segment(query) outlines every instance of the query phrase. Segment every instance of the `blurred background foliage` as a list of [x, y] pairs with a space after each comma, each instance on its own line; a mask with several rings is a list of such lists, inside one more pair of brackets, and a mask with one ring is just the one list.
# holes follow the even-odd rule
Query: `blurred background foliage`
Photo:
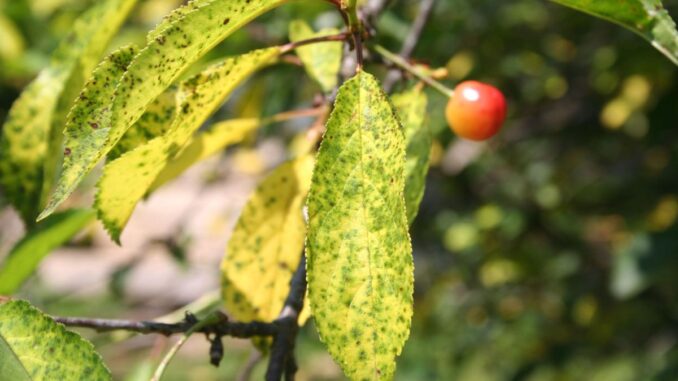
[[[608, 23], [541, 0], [440, 0], [414, 55], [418, 63], [447, 68], [449, 84], [471, 78], [493, 83], [505, 91], [511, 110], [503, 134], [484, 145], [457, 140], [447, 129], [443, 115], [445, 99], [432, 92], [429, 119], [435, 139], [427, 191], [412, 232], [416, 270], [415, 313], [412, 334], [399, 361], [398, 380], [528, 380], [533, 381], [590, 380], [678, 380], [678, 128], [676, 120], [678, 92], [676, 67], [637, 35]], [[91, 0], [0, 0], [0, 122], [23, 87], [48, 63], [50, 53]], [[219, 117], [267, 115], [311, 105], [318, 88], [297, 66], [281, 64], [254, 77], [220, 112]], [[290, 20], [304, 18], [317, 28], [341, 26], [338, 17], [324, 2], [295, 2], [263, 17], [216, 48], [203, 62], [285, 41]], [[118, 316], [143, 306], [131, 305], [114, 293], [94, 300], [61, 297], [31, 286], [22, 292], [39, 306], [52, 313]], [[172, 364], [167, 380], [233, 379], [247, 360], [248, 344], [230, 344], [220, 370], [209, 367], [205, 347]], [[117, 378], [134, 380], [132, 370], [141, 374], [157, 356], [153, 348], [115, 344], [110, 337], [95, 337]], [[181, 1], [177, 0], [143, 0], [110, 48], [131, 42], [143, 43], [146, 32]], [[378, 21], [376, 40], [397, 51], [418, 9], [417, 0], [395, 0]], [[301, 378], [319, 380], [343, 379], [309, 326], [303, 332], [300, 345]], [[294, 123], [269, 127], [266, 133], [290, 140], [303, 126]], [[255, 156], [245, 155], [233, 162], [256, 173], [260, 166]], [[674, 18], [678, 15], [678, 0], [663, 1]], [[384, 72], [376, 57], [372, 71]]]

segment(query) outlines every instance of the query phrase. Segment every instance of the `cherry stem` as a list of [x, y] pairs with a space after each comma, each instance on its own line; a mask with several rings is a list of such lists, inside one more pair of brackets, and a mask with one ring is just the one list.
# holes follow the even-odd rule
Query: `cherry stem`
[[438, 91], [444, 95], [450, 98], [454, 96], [454, 91], [440, 82], [432, 78], [420, 69], [411, 64], [395, 53], [389, 51], [380, 45], [376, 45], [374, 48], [377, 52], [393, 64], [410, 73], [425, 83]]

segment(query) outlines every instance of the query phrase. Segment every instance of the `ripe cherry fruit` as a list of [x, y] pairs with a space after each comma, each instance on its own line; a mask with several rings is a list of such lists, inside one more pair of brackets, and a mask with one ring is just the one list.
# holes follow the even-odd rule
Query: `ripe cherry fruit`
[[470, 140], [479, 141], [486, 140], [495, 135], [500, 129], [506, 116], [507, 106], [503, 94], [496, 88], [490, 85], [475, 81], [466, 81], [459, 84], [456, 88], [446, 107], [446, 115], [449, 126], [457, 135]]

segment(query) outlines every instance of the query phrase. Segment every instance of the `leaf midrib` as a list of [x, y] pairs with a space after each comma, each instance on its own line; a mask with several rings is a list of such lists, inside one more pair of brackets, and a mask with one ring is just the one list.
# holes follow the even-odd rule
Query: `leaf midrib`
[[15, 351], [14, 349], [5, 338], [1, 333], [0, 335], [0, 345], [1, 347], [2, 345], [6, 346], [10, 353], [16, 361], [20, 366], [20, 367], [24, 372], [24, 374], [28, 380], [33, 380], [28, 371], [21, 360], [19, 356]]
[[[365, 225], [366, 251], [367, 250], [368, 269], [370, 300], [372, 307], [375, 305], [374, 296], [374, 288], [372, 270], [372, 253], [370, 249], [370, 230], [368, 225], [367, 212], [365, 207], [366, 203], [365, 194], [366, 191], [365, 186], [365, 171], [364, 169], [365, 163], [363, 137], [363, 129], [362, 102], [363, 90], [362, 85], [363, 77], [359, 73], [358, 82], [358, 125], [360, 160], [361, 192], [361, 208], [363, 216], [363, 221]], [[376, 346], [376, 338], [372, 335], [372, 353], [373, 369], [377, 369]], [[376, 329], [375, 319], [373, 315], [370, 313], [371, 329]]]

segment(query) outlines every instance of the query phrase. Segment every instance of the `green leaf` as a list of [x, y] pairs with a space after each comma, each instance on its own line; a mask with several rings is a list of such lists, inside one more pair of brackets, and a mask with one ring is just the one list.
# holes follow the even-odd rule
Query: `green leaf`
[[627, 28], [641, 35], [663, 54], [678, 66], [678, 33], [675, 23], [663, 6], [661, 0], [552, 0], [552, 1], [607, 20]]
[[3, 380], [20, 381], [75, 381], [86, 380], [90, 381], [111, 380], [111, 375], [92, 345], [75, 333], [68, 331], [25, 301], [0, 301], [0, 375]]
[[[165, 134], [124, 154], [104, 167], [104, 172], [97, 186], [98, 190], [95, 205], [99, 218], [116, 242], [139, 200], [145, 196], [162, 170], [187, 143], [192, 135], [225, 100], [239, 84], [256, 71], [275, 62], [281, 51], [278, 47], [257, 50], [244, 55], [231, 58], [211, 67], [182, 83], [179, 88], [177, 96], [177, 110], [171, 126]], [[243, 134], [241, 138], [249, 131], [235, 130]], [[236, 135], [232, 140], [238, 140]]]
[[282, 309], [289, 290], [289, 283], [299, 263], [303, 248], [306, 231], [302, 210], [310, 185], [314, 162], [313, 155], [304, 155], [278, 167], [262, 182], [247, 202], [228, 244], [227, 252], [221, 266], [222, 278], [222, 294], [228, 311], [240, 321], [271, 321], [276, 319]]
[[425, 92], [417, 87], [405, 92], [393, 95], [391, 99], [402, 124], [406, 147], [405, 178], [405, 189], [404, 194], [408, 220], [410, 226], [418, 214], [419, 206], [424, 194], [426, 178], [428, 172], [432, 138], [431, 133], [425, 120], [428, 99]]
[[[125, 133], [142, 115], [150, 104], [190, 66], [220, 42], [256, 17], [287, 2], [287, 0], [256, 0], [202, 1], [198, 0], [200, 7], [180, 11], [166, 23], [161, 23], [156, 30], [150, 33], [156, 38], [151, 39], [148, 44], [134, 59], [118, 83], [111, 105], [111, 97], [101, 97], [94, 100], [104, 107], [110, 107], [110, 117], [107, 123], [101, 127], [108, 135], [103, 143], [97, 141], [78, 154], [78, 160], [66, 160], [56, 190], [39, 218], [44, 218], [55, 210], [72, 192], [75, 187], [83, 178], [116, 144]], [[74, 145], [73, 140], [66, 137], [66, 146]], [[77, 137], [78, 140], [92, 140], [86, 135]], [[87, 120], [78, 120], [77, 124], [86, 126]], [[195, 2], [184, 7], [194, 7]]]
[[405, 183], [404, 163], [406, 154], [403, 133], [392, 108], [376, 79], [368, 73], [360, 72], [340, 88], [319, 153], [308, 200], [309, 223], [307, 245], [309, 298], [319, 333], [333, 357], [352, 380], [391, 379], [395, 371], [395, 357], [400, 353], [409, 333], [413, 300], [413, 261], [403, 194]]
[[24, 91], [13, 105], [2, 129], [2, 138], [0, 142], [0, 184], [4, 189], [4, 193], [20, 214], [27, 225], [33, 225], [37, 214], [44, 203], [43, 195], [45, 189], [50, 189], [56, 160], [50, 153], [56, 150], [60, 154], [60, 139], [54, 139], [63, 127], [65, 112], [64, 108], [69, 107], [72, 100], [70, 87], [79, 89], [92, 71], [111, 38], [120, 26], [135, 3], [135, 0], [110, 0], [99, 2], [87, 11], [74, 23], [72, 32], [59, 46], [53, 54], [52, 61]]
[[169, 128], [173, 119], [176, 108], [176, 98], [177, 90], [174, 88], [170, 88], [162, 94], [149, 105], [145, 112], [135, 124], [130, 128], [126, 132], [107, 156], [108, 161], [114, 160], [126, 152], [146, 143], [156, 137], [163, 135]]
[[[330, 92], [336, 87], [341, 66], [342, 50], [343, 42], [327, 42], [307, 45], [296, 48], [297, 54], [303, 63], [308, 74], [312, 78], [319, 83], [324, 92]], [[319, 37], [338, 34], [339, 30], [332, 28], [323, 29], [316, 33], [311, 28], [304, 20], [295, 20], [290, 23], [289, 31], [290, 39], [294, 42]]]
[[69, 240], [93, 219], [96, 214], [91, 210], [76, 210], [72, 209], [52, 216], [39, 224], [14, 246], [0, 269], [0, 294], [8, 295], [14, 293], [21, 285], [34, 271], [42, 259], [53, 250], [59, 247]]
[[215, 124], [209, 131], [199, 134], [192, 138], [190, 142], [179, 154], [166, 164], [162, 171], [158, 174], [150, 188], [151, 192], [174, 179], [180, 175], [193, 165], [220, 152], [227, 147], [240, 142], [249, 134], [256, 130], [260, 125], [260, 120], [252, 118], [231, 120]]

